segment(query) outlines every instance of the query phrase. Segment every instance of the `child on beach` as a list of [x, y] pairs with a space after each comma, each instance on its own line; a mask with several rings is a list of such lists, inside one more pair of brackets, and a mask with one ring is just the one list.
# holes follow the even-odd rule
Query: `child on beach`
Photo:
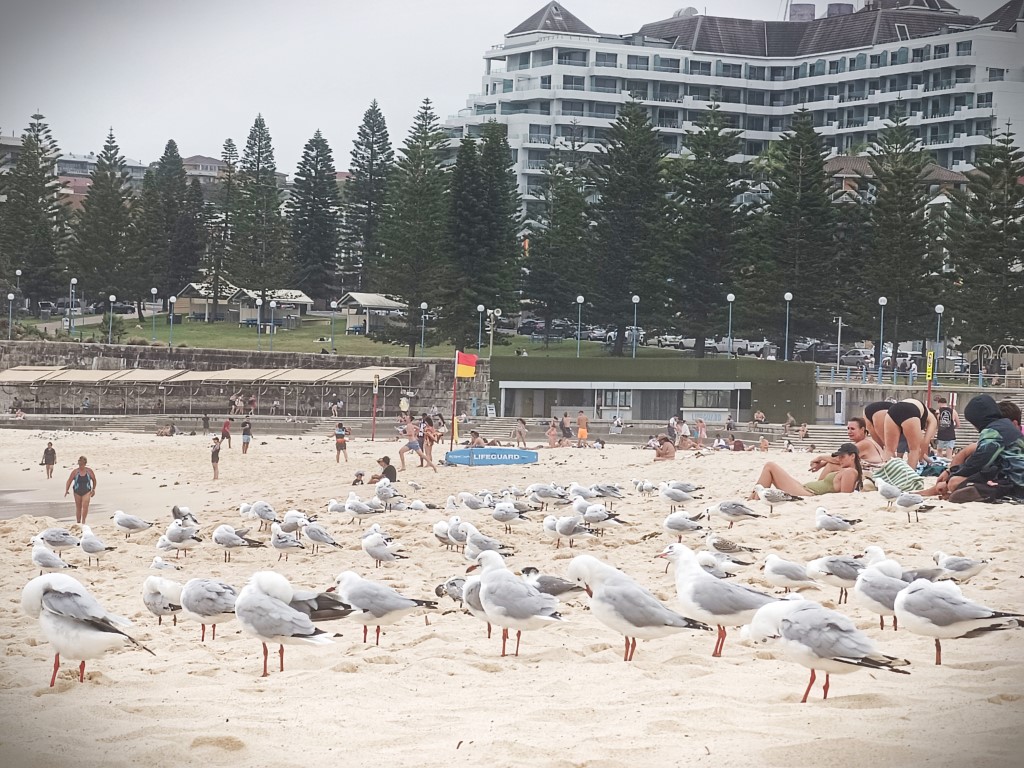
[[214, 437], [210, 447], [211, 453], [211, 460], [213, 472], [213, 480], [217, 480], [219, 477], [219, 455], [221, 448], [221, 442], [220, 438]]
[[341, 454], [344, 453], [346, 463], [348, 462], [347, 449], [347, 431], [344, 426], [340, 421], [334, 431], [336, 451], [336, 463], [340, 463]]
[[41, 463], [45, 465], [47, 479], [52, 479], [54, 466], [56, 462], [56, 452], [53, 446], [52, 442], [48, 442], [43, 454], [42, 461]]

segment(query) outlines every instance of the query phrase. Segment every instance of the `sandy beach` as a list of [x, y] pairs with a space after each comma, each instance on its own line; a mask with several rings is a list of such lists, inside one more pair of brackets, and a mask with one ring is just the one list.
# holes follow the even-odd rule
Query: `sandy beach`
[[[209, 575], [242, 587], [255, 570], [276, 569], [297, 587], [325, 589], [345, 569], [379, 580], [412, 597], [434, 598], [434, 586], [465, 571], [468, 561], [436, 544], [430, 526], [446, 512], [392, 512], [373, 518], [401, 543], [409, 559], [375, 570], [359, 543], [360, 524], [326, 512], [326, 500], [373, 489], [350, 486], [355, 470], [375, 471], [374, 458], [388, 453], [397, 464], [398, 442], [350, 441], [348, 463], [335, 464], [333, 437], [257, 437], [244, 457], [239, 440], [221, 452], [220, 481], [212, 482], [207, 437], [0, 431], [0, 625], [6, 649], [0, 664], [0, 766], [307, 766], [313, 764], [450, 766], [833, 766], [1019, 766], [1024, 740], [1024, 630], [943, 642], [943, 666], [935, 667], [932, 639], [878, 627], [877, 617], [855, 602], [837, 607], [878, 643], [881, 652], [911, 660], [910, 676], [865, 671], [833, 678], [829, 700], [822, 702], [820, 682], [801, 706], [807, 670], [747, 644], [731, 628], [722, 658], [711, 659], [714, 634], [694, 632], [638, 644], [634, 662], [622, 662], [622, 638], [591, 617], [584, 594], [563, 603], [563, 624], [524, 634], [520, 657], [500, 658], [500, 632], [488, 641], [484, 625], [444, 598], [426, 625], [422, 612], [384, 629], [379, 647], [362, 643], [362, 626], [343, 620], [323, 625], [340, 636], [329, 646], [288, 646], [285, 671], [262, 678], [261, 645], [230, 621], [202, 645], [198, 624], [159, 625], [141, 602], [140, 590], [173, 504], [188, 505], [200, 520], [206, 542], [160, 575], [180, 580]], [[639, 497], [628, 483], [633, 478], [690, 480], [707, 487], [692, 513], [721, 500], [745, 498], [766, 455], [739, 452], [653, 464], [651, 451], [611, 446], [604, 450], [543, 450], [536, 465], [487, 468], [410, 469], [398, 476], [403, 494], [442, 506], [450, 493], [541, 482], [617, 482], [628, 490], [615, 508], [630, 526], [558, 551], [541, 533], [541, 513], [507, 537], [487, 513], [462, 510], [461, 516], [516, 548], [509, 567], [533, 566], [561, 576], [575, 553], [590, 553], [621, 568], [675, 608], [675, 580], [654, 557], [672, 540], [660, 527], [669, 510], [662, 499]], [[879, 545], [906, 567], [930, 564], [934, 550], [993, 559], [992, 566], [963, 588], [966, 595], [1000, 610], [1024, 610], [1024, 538], [1020, 506], [944, 503], [915, 524], [886, 509], [877, 493], [866, 493], [786, 504], [769, 517], [739, 524], [726, 535], [738, 542], [800, 561]], [[126, 648], [87, 663], [85, 684], [78, 683], [77, 660], [63, 659], [55, 688], [48, 687], [54, 654], [37, 623], [20, 610], [21, 587], [36, 574], [27, 541], [50, 524], [78, 529], [64, 483], [78, 455], [86, 454], [100, 481], [88, 524], [117, 551], [90, 568], [82, 551], [66, 552], [78, 578], [106, 608], [135, 622], [130, 633], [157, 655]], [[230, 565], [208, 538], [219, 523], [241, 524], [238, 505], [263, 498], [281, 514], [292, 507], [315, 514], [345, 549], [280, 561], [270, 548], [236, 552]], [[865, 520], [854, 532], [831, 534], [814, 531], [814, 510], [821, 502], [832, 512]], [[117, 508], [158, 523], [126, 542], [108, 518]], [[771, 454], [799, 477], [809, 479], [807, 454]], [[39, 457], [51, 438], [59, 457], [54, 479], [46, 481]], [[836, 608], [837, 588], [824, 587], [805, 596]], [[736, 580], [766, 589], [756, 565], [744, 570]]]

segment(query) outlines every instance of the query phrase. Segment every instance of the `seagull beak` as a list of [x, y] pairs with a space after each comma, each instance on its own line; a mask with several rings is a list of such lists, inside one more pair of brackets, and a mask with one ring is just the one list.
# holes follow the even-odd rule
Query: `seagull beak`
[[465, 573], [469, 573], [479, 568], [479, 564], [473, 564], [469, 566], [468, 566]]
[[326, 589], [325, 592], [330, 593], [335, 592], [336, 590], [336, 586], [331, 586]]
[[865, 556], [861, 553], [862, 554], [857, 554], [853, 555], [853, 558], [856, 559], [860, 559], [864, 557]]
[[593, 598], [593, 593], [589, 585], [585, 585], [584, 588], [589, 597]]
[[661, 558], [663, 559], [667, 557], [667, 556], [664, 552], [656, 555], [655, 554], [655, 559]]

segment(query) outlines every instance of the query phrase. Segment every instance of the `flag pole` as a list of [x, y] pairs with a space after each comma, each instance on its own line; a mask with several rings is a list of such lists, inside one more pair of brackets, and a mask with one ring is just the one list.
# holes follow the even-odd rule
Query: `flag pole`
[[453, 449], [457, 426], [456, 402], [456, 397], [458, 374], [458, 350], [456, 349], [454, 355], [453, 382], [452, 409], [451, 415], [450, 445], [449, 450]]

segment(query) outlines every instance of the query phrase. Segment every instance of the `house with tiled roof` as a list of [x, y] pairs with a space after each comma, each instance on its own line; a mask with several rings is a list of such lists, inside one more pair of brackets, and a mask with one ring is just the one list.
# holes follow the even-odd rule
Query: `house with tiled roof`
[[976, 148], [1007, 123], [1024, 126], [1024, 0], [1010, 0], [984, 19], [959, 10], [955, 0], [862, 0], [858, 4], [830, 3], [824, 16], [802, 13], [793, 22], [706, 16], [689, 9], [624, 33], [598, 32], [560, 2], [550, 2], [505, 34], [504, 41], [485, 52], [481, 87], [444, 126], [454, 148], [462, 135], [476, 136], [488, 120], [506, 124], [526, 209], [539, 205], [542, 174], [554, 150], [571, 142], [587, 151], [597, 151], [623, 104], [634, 99], [646, 110], [669, 156], [686, 155], [688, 137], [715, 100], [728, 125], [740, 131], [742, 160], [756, 157], [790, 128], [796, 110], [808, 108], [827, 147], [841, 155], [873, 141], [897, 108], [907, 115], [912, 130], [940, 167], [970, 169]]

